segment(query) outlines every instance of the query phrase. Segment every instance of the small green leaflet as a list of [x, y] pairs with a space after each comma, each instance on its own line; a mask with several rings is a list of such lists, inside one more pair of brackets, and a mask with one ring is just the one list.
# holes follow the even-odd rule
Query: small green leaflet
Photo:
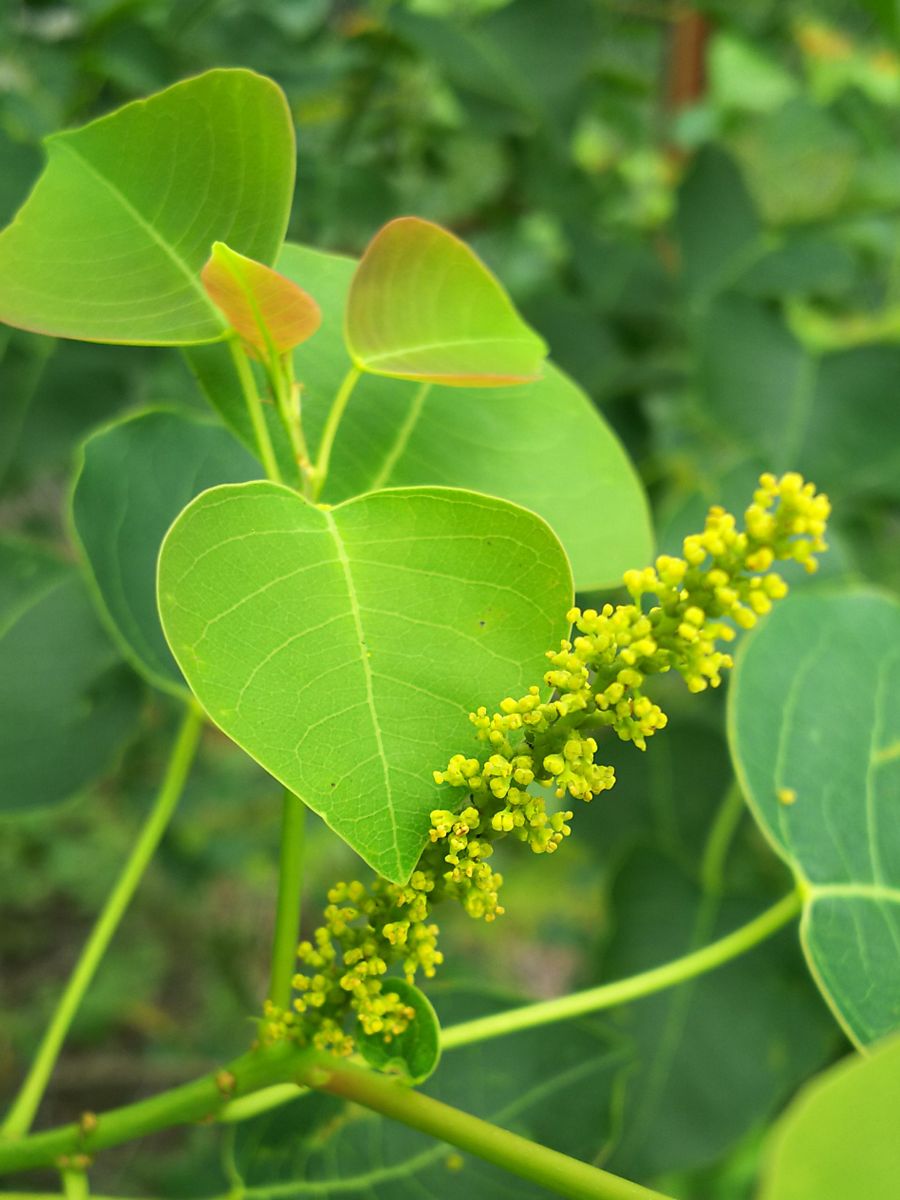
[[177, 663], [212, 719], [249, 754], [321, 816], [381, 875], [405, 883], [423, 848], [436, 795], [430, 773], [472, 742], [469, 710], [527, 690], [546, 670], [545, 651], [564, 635], [573, 586], [565, 553], [541, 518], [507, 502], [448, 488], [396, 489], [365, 495], [330, 509], [311, 504], [285, 486], [259, 482], [213, 488], [192, 501], [168, 532], [159, 559], [158, 596], [163, 628]]
[[738, 660], [729, 698], [729, 735], [735, 766], [754, 815], [774, 847], [799, 878], [806, 895], [801, 937], [812, 973], [841, 1024], [856, 1043], [865, 1046], [900, 1027], [900, 825], [896, 814], [900, 789], [900, 604], [888, 596], [858, 590], [835, 594], [792, 597], [777, 608], [747, 640]]
[[358, 1025], [355, 1036], [358, 1049], [369, 1065], [378, 1070], [397, 1075], [410, 1084], [420, 1084], [435, 1071], [441, 1056], [439, 1021], [433, 1007], [425, 994], [417, 987], [403, 979], [387, 977], [382, 979], [382, 995], [396, 994], [401, 1003], [413, 1010], [414, 1014], [406, 1030], [387, 1041], [381, 1033], [366, 1034]]
[[792, 1104], [769, 1137], [758, 1200], [895, 1200], [900, 1194], [900, 1140], [897, 1121], [900, 1110], [900, 1039], [894, 1037], [879, 1045], [869, 1057], [852, 1056], [813, 1080]]
[[227, 241], [237, 252], [271, 263], [283, 240], [293, 188], [295, 147], [293, 127], [285, 97], [275, 83], [244, 69], [213, 70], [122, 108], [79, 129], [56, 134], [46, 140], [48, 163], [33, 192], [0, 238], [0, 320], [28, 330], [84, 340], [133, 344], [183, 345], [214, 340], [222, 336], [227, 325], [201, 285], [199, 273], [215, 240]]
[[390, 221], [371, 241], [357, 267], [348, 296], [344, 331], [350, 355], [359, 370], [400, 378], [459, 386], [502, 386], [526, 382], [539, 376], [547, 345], [519, 316], [504, 289], [479, 259], [463, 242], [439, 226], [412, 216]]

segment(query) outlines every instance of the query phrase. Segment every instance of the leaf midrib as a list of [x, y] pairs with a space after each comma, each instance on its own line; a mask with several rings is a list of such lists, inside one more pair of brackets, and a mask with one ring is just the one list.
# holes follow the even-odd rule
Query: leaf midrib
[[420, 343], [410, 346], [397, 348], [373, 354], [360, 355], [360, 360], [366, 364], [378, 363], [398, 357], [431, 350], [450, 349], [465, 346], [473, 346], [499, 344], [508, 344], [525, 345], [537, 347], [540, 343], [536, 337], [481, 337], [446, 340], [428, 343]]
[[223, 318], [211, 303], [194, 272], [168, 241], [160, 235], [157, 231], [116, 185], [104, 175], [82, 154], [65, 139], [57, 137], [52, 144], [62, 149], [76, 160], [88, 174], [112, 195], [131, 218], [164, 253], [183, 275], [191, 289], [195, 292], [209, 314], [225, 329]]
[[386, 796], [386, 807], [391, 824], [394, 851], [397, 868], [397, 879], [401, 880], [405, 874], [401, 857], [397, 824], [389, 767], [374, 695], [374, 679], [369, 660], [358, 595], [352, 573], [350, 563], [343, 540], [332, 513], [326, 510], [323, 514], [334, 544], [344, 577], [360, 650], [360, 659], [365, 676], [367, 706], [376, 740], [378, 755], [382, 765]]

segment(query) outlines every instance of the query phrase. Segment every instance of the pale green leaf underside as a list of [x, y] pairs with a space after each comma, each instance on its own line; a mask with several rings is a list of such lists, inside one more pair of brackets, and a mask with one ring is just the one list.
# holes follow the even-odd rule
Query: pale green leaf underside
[[900, 1110], [900, 1039], [885, 1041], [869, 1058], [852, 1057], [814, 1080], [790, 1107], [770, 1137], [758, 1200], [895, 1200], [900, 1194], [900, 1139], [897, 1135], [897, 1115]]
[[10, 226], [0, 234], [0, 320], [29, 330], [83, 340], [136, 344], [188, 344], [222, 337], [226, 323], [201, 286], [199, 273], [216, 239], [251, 257], [270, 263], [282, 242], [293, 188], [294, 135], [285, 98], [276, 84], [247, 70], [213, 70], [123, 108], [80, 129], [60, 133], [47, 140], [48, 161], [43, 175]]
[[[464, 390], [370, 377], [359, 380], [339, 430], [324, 498], [334, 502], [380, 487], [432, 485], [463, 487], [502, 497], [532, 509], [549, 522], [567, 550], [578, 590], [617, 585], [625, 569], [648, 561], [654, 544], [647, 503], [636, 473], [620, 443], [583, 391], [554, 366], [545, 364], [543, 379], [514, 387]], [[314, 296], [323, 311], [323, 326], [295, 355], [295, 370], [304, 387], [304, 421], [314, 445], [333, 397], [351, 363], [341, 335], [341, 318], [354, 268], [354, 260], [288, 244], [279, 257], [277, 268]], [[242, 417], [239, 396], [231, 408], [236, 424]]]
[[82, 446], [72, 499], [72, 526], [84, 553], [90, 583], [101, 612], [126, 657], [153, 685], [184, 695], [185, 684], [162, 633], [155, 598], [156, 561], [164, 535], [182, 508], [201, 491], [221, 483], [247, 481], [258, 477], [260, 469], [250, 454], [224, 427], [173, 411], [149, 410], [120, 419], [92, 434]]
[[[897, 803], [900, 781], [900, 604], [888, 597], [863, 591], [840, 594], [791, 598], [775, 611], [745, 645], [731, 689], [729, 722], [732, 753], [752, 810], [770, 841], [803, 882], [807, 896], [801, 933], [810, 967], [839, 1020], [856, 1043], [865, 1045], [900, 1027], [900, 826]], [[778, 794], [797, 797], [785, 805]]]
[[318, 508], [284, 486], [262, 482], [213, 488], [188, 506], [167, 535], [160, 558], [158, 590], [163, 629], [184, 675], [213, 720], [266, 769], [318, 813], [379, 873], [398, 882], [407, 879], [422, 849], [437, 796], [430, 772], [473, 743], [467, 712], [539, 682], [547, 665], [543, 653], [563, 635], [572, 592], [568, 562], [550, 529], [536, 516], [503, 501], [447, 489], [396, 489], [360, 497], [330, 510]]
[[394, 219], [376, 234], [356, 269], [347, 298], [345, 336], [350, 355], [359, 369], [378, 374], [465, 386], [495, 386], [538, 377], [547, 349], [545, 342], [522, 320], [504, 289], [467, 245], [441, 227], [413, 216]]

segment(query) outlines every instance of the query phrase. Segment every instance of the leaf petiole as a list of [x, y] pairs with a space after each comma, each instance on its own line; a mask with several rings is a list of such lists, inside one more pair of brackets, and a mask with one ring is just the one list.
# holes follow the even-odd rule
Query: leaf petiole
[[551, 1000], [543, 1001], [451, 1026], [442, 1031], [442, 1048], [446, 1050], [607, 1009], [663, 990], [705, 973], [741, 955], [777, 932], [799, 915], [802, 907], [802, 895], [798, 888], [748, 923], [716, 941], [665, 964], [626, 978]]
[[277, 461], [248, 356], [243, 348], [237, 335], [231, 335], [228, 339], [229, 350], [233, 361], [251, 422], [260, 459], [268, 477], [275, 482], [283, 482]]
[[285, 788], [283, 799], [279, 880], [269, 997], [274, 1005], [283, 1010], [290, 1008], [291, 982], [295, 972], [302, 897], [302, 874], [306, 805], [292, 792]]
[[314, 472], [314, 494], [316, 498], [320, 495], [328, 474], [331, 454], [337, 430], [351, 395], [362, 373], [360, 369], [354, 365], [347, 372], [336, 394], [326, 420], [319, 445]]

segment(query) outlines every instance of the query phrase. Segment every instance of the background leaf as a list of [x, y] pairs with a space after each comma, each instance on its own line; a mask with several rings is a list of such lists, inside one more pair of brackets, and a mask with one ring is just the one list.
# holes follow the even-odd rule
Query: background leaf
[[219, 487], [200, 495], [178, 518], [164, 541], [159, 568], [159, 601], [163, 627], [177, 662], [212, 719], [266, 769], [307, 803], [381, 875], [405, 883], [423, 847], [435, 799], [430, 775], [473, 738], [468, 712], [542, 680], [546, 650], [563, 635], [572, 592], [568, 562], [552, 531], [531, 513], [505, 502], [450, 489], [388, 489], [324, 510], [279, 484], [257, 483]]
[[900, 1040], [895, 1038], [880, 1045], [868, 1058], [852, 1057], [814, 1080], [791, 1105], [770, 1136], [759, 1200], [846, 1200], [856, 1196], [868, 1200], [893, 1200], [900, 1192], [900, 1142], [896, 1135], [897, 1112], [900, 1108]]
[[208, 341], [222, 336], [224, 322], [197, 278], [215, 240], [228, 241], [235, 249], [261, 261], [272, 261], [283, 239], [293, 184], [294, 134], [283, 94], [273, 82], [246, 70], [215, 70], [184, 82], [76, 130], [56, 134], [47, 140], [48, 163], [43, 176], [11, 225], [0, 236], [0, 320], [29, 330], [85, 340], [168, 345]]
[[893, 807], [900, 778], [900, 677], [896, 669], [900, 636], [900, 605], [890, 597], [862, 592], [792, 598], [777, 608], [747, 641], [741, 653], [729, 697], [729, 733], [735, 765], [753, 813], [771, 843], [802, 883], [805, 899], [802, 938], [812, 972], [842, 1025], [857, 1044], [866, 1045], [900, 1027], [900, 834]]
[[112, 760], [135, 727], [141, 695], [135, 678], [123, 665], [98, 621], [75, 569], [24, 543], [4, 541], [0, 543], [0, 797], [0, 811], [7, 813], [54, 805], [74, 795], [108, 769]]
[[[630, 1178], [652, 1179], [661, 1172], [701, 1167], [715, 1161], [771, 1114], [803, 1079], [825, 1060], [834, 1042], [830, 1019], [812, 984], [804, 987], [804, 967], [793, 929], [707, 975], [613, 1012], [609, 1022], [634, 1045], [615, 1092], [616, 1130], [605, 1166]], [[743, 875], [744, 894], [721, 896], [703, 889], [687, 871], [659, 852], [639, 847], [616, 875], [610, 899], [615, 915], [614, 933], [602, 956], [602, 979], [623, 978], [687, 953], [744, 924], [760, 912], [768, 898], [746, 894], [747, 860], [727, 866], [729, 879]]]
[[407, 216], [390, 222], [371, 240], [353, 276], [346, 305], [345, 334], [350, 355], [357, 367], [370, 373], [457, 386], [503, 386], [537, 378], [547, 351], [546, 343], [523, 322], [503, 288], [467, 245], [438, 225]]
[[219, 483], [250, 481], [260, 475], [256, 462], [228, 431], [210, 422], [172, 411], [152, 410], [133, 414], [98, 430], [82, 445], [72, 499], [72, 526], [83, 550], [96, 601], [126, 657], [153, 685], [184, 694], [184, 680], [164, 639], [156, 604], [156, 562], [164, 534], [183, 507], [202, 491]]

